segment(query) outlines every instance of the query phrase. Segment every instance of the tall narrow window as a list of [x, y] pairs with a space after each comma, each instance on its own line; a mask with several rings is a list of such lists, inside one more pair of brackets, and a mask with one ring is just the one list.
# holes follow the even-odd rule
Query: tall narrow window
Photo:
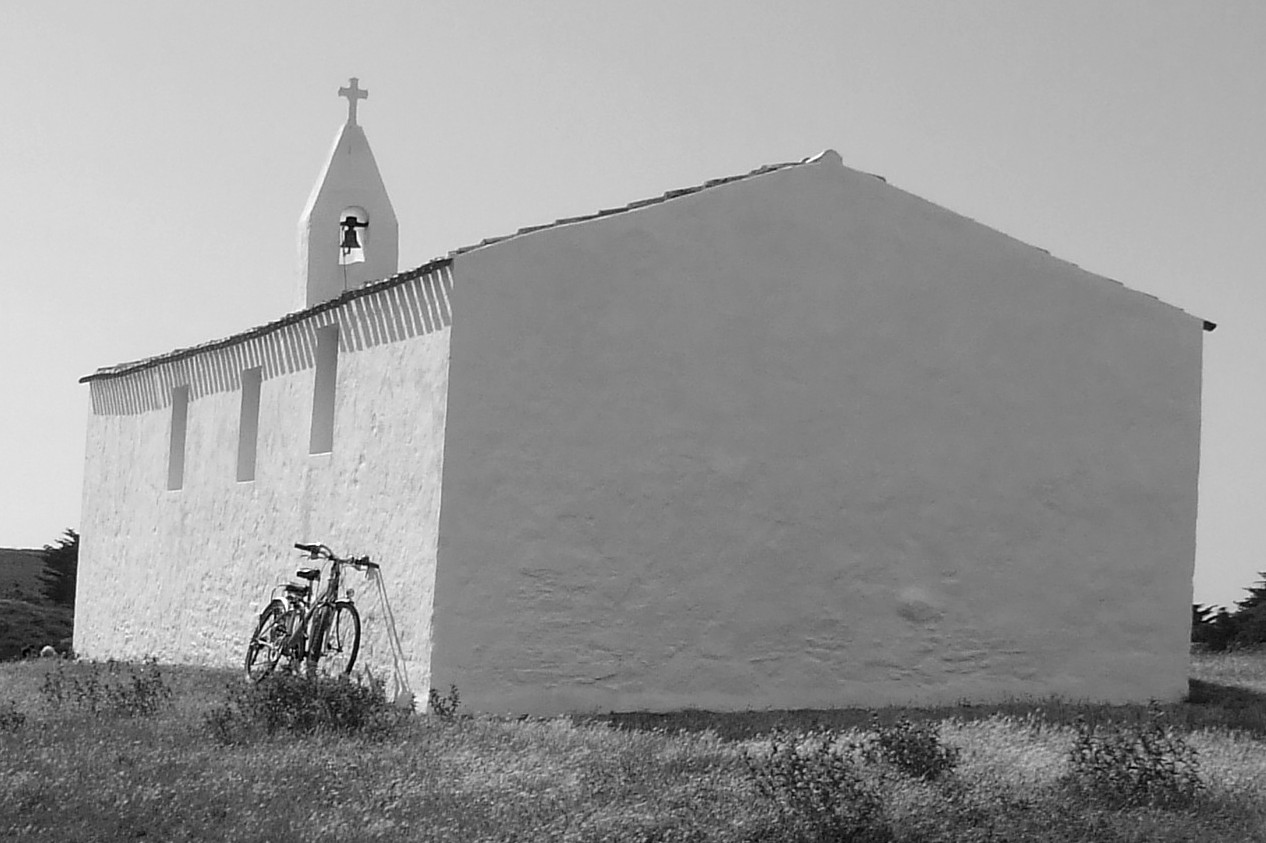
[[262, 371], [260, 367], [244, 370], [241, 375], [241, 404], [237, 461], [237, 478], [238, 482], [255, 480], [255, 472]]
[[338, 326], [328, 326], [317, 331], [316, 364], [310, 443], [310, 454], [328, 453], [332, 451], [335, 408], [335, 395], [337, 375], [338, 340]]
[[189, 387], [185, 385], [173, 387], [171, 395], [171, 417], [167, 490], [180, 490], [183, 485], [187, 421], [189, 397]]

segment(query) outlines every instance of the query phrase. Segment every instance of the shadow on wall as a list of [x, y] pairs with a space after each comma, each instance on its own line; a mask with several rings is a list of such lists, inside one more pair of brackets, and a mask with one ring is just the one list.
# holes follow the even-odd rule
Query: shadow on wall
[[338, 325], [340, 353], [352, 352], [428, 334], [451, 326], [452, 265], [446, 263], [429, 271], [405, 273], [343, 299], [332, 307], [320, 306], [307, 315], [300, 314], [224, 340], [137, 363], [137, 368], [121, 375], [90, 380], [93, 415], [137, 414], [168, 407], [174, 386], [189, 385], [190, 401], [214, 393], [239, 390], [242, 371], [260, 367], [263, 380], [315, 367], [316, 331], [330, 325]]

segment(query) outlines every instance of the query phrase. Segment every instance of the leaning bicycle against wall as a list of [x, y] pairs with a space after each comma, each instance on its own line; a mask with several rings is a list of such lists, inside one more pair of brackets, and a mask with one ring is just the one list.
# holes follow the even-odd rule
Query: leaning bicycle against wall
[[287, 670], [296, 671], [301, 667], [310, 675], [315, 675], [319, 662], [321, 668], [337, 675], [350, 673], [359, 652], [361, 627], [360, 616], [349, 594], [340, 597], [342, 569], [348, 567], [368, 571], [380, 568], [366, 557], [339, 557], [325, 545], [296, 543], [295, 548], [307, 553], [310, 560], [329, 560], [330, 566], [325, 587], [314, 600], [313, 594], [322, 576], [320, 569], [315, 567], [300, 567], [295, 574], [304, 583], [284, 583], [275, 588], [272, 598], [261, 614], [247, 648], [245, 660], [246, 673], [250, 680], [257, 682], [274, 671], [284, 659]]

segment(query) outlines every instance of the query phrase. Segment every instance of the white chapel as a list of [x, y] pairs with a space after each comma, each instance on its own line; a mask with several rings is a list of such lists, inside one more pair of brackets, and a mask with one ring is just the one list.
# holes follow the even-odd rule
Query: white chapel
[[[1056, 696], [1095, 701], [1179, 700], [1186, 691], [1200, 437], [1202, 343], [1211, 323], [845, 166], [834, 151], [489, 239], [399, 272], [397, 221], [357, 111], [367, 95], [355, 78], [341, 90], [348, 113], [301, 217], [297, 310], [232, 336], [92, 372], [74, 647], [81, 655], [236, 667], [271, 587], [294, 571], [294, 541], [316, 541], [379, 561], [413, 690], [457, 685], [472, 710], [504, 712], [841, 707]], [[365, 628], [362, 662], [385, 674], [393, 667], [384, 608], [369, 589], [356, 592]]]

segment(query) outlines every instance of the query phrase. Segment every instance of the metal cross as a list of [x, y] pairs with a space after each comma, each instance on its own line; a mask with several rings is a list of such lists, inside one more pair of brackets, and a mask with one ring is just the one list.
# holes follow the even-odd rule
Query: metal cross
[[357, 77], [350, 77], [350, 87], [340, 87], [338, 94], [348, 99], [349, 105], [348, 123], [352, 124], [357, 124], [357, 101], [368, 97], [368, 92], [359, 88]]

